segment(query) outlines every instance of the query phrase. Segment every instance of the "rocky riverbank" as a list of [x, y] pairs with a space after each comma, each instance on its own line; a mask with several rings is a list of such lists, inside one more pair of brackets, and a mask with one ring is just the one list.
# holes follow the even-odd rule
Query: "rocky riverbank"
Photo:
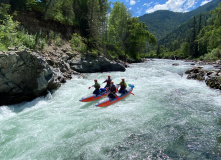
[[71, 79], [73, 75], [81, 76], [81, 73], [105, 72], [112, 71], [125, 71], [125, 67], [123, 63], [119, 62], [111, 61], [106, 58], [102, 56], [96, 56], [90, 53], [81, 54], [76, 52], [72, 52], [70, 48], [63, 48], [65, 47], [58, 48], [54, 48], [52, 47], [46, 51], [37, 53], [29, 50], [16, 51], [16, 49], [12, 49], [7, 52], [0, 52], [0, 105], [5, 105], [19, 103], [24, 101], [28, 101], [45, 94], [49, 91], [51, 91], [60, 87], [61, 83], [65, 83], [67, 79]]
[[[201, 81], [205, 81], [206, 84], [210, 87], [214, 89], [218, 89], [221, 90], [221, 60], [219, 60], [219, 61], [211, 63], [201, 62], [197, 62], [200, 64], [203, 66], [203, 65], [208, 64], [213, 65], [215, 69], [213, 70], [206, 70], [202, 68], [204, 67], [195, 67], [191, 69], [186, 71], [185, 73], [188, 74], [187, 79], [195, 79]], [[194, 66], [194, 63], [193, 64]]]

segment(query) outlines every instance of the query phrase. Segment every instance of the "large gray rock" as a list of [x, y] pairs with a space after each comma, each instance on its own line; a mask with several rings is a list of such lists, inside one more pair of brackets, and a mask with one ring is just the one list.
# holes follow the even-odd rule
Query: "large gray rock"
[[206, 82], [207, 85], [211, 88], [217, 89], [221, 90], [221, 77], [217, 77], [219, 76], [215, 77], [208, 77], [205, 82]]
[[221, 70], [219, 71], [210, 71], [207, 73], [207, 77], [205, 81], [206, 83], [210, 88], [219, 89], [221, 90]]
[[202, 81], [205, 80], [205, 82], [210, 88], [219, 89], [221, 90], [221, 70], [217, 71], [207, 71], [203, 69], [201, 68], [203, 67], [196, 67], [192, 69], [186, 71], [185, 73], [188, 74], [187, 79], [194, 79]]
[[57, 89], [60, 85], [59, 81], [54, 79], [54, 75], [51, 69], [46, 62], [36, 55], [27, 51], [23, 51], [15, 52], [12, 51], [8, 53], [1, 53], [0, 56], [0, 105], [19, 103], [19, 102], [31, 100], [39, 96], [45, 94], [48, 90]]
[[185, 73], [188, 74], [187, 79], [194, 79], [202, 81], [206, 79], [205, 78], [206, 71], [201, 68], [203, 67], [193, 67], [195, 68], [186, 71]]
[[116, 62], [112, 62], [106, 58], [102, 56], [96, 57], [90, 54], [86, 54], [86, 55], [80, 58], [76, 58], [71, 60], [70, 65], [71, 69], [72, 69], [78, 72], [83, 73], [89, 73], [100, 72], [117, 71], [125, 71], [125, 67], [121, 64]]

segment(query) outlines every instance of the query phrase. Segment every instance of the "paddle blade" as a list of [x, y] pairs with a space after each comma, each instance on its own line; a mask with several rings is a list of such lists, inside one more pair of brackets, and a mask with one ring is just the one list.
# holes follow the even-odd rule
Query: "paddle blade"
[[89, 90], [91, 87], [88, 87]]
[[129, 92], [130, 94], [134, 95], [136, 95], [131, 92]]
[[116, 95], [116, 97], [119, 101], [121, 99]]

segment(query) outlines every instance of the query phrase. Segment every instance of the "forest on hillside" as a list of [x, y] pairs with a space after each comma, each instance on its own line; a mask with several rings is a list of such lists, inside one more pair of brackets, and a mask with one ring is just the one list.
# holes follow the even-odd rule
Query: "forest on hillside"
[[148, 26], [148, 30], [153, 34], [156, 36], [157, 41], [159, 41], [169, 34], [173, 32], [181, 25], [192, 18], [193, 17], [202, 14], [209, 14], [210, 11], [215, 9], [219, 4], [221, 1], [221, 0], [212, 0], [206, 4], [199, 7], [191, 11], [187, 12], [175, 12], [167, 10], [159, 10], [152, 13], [146, 14], [140, 17], [139, 16], [139, 20], [143, 22]]
[[[0, 50], [4, 51], [11, 47], [28, 48], [36, 50], [43, 50], [45, 46], [52, 44], [56, 45], [60, 45], [67, 42], [71, 43], [72, 49], [81, 53], [90, 52], [96, 55], [101, 54], [115, 58], [119, 58], [123, 60], [127, 58], [138, 60], [141, 58], [141, 54], [143, 53], [147, 43], [156, 44], [156, 40], [154, 35], [150, 34], [146, 25], [135, 17], [131, 17], [131, 15], [123, 3], [117, 2], [113, 3], [113, 8], [110, 7], [110, 3], [106, 0], [21, 0], [17, 1], [13, 0], [3, 0], [0, 4]], [[30, 19], [32, 15], [36, 15], [39, 19], [47, 23], [55, 23], [66, 29], [65, 32], [56, 32], [52, 27], [46, 35], [41, 30], [31, 31], [29, 27], [24, 27], [14, 18], [20, 15], [26, 15]]]
[[179, 27], [159, 41], [157, 47], [147, 46], [151, 48], [151, 49], [146, 50], [146, 57], [169, 58], [173, 57], [175, 55], [182, 59], [196, 59], [209, 61], [213, 61], [221, 59], [221, 2], [215, 9], [210, 12], [202, 12], [194, 16], [179, 26]]

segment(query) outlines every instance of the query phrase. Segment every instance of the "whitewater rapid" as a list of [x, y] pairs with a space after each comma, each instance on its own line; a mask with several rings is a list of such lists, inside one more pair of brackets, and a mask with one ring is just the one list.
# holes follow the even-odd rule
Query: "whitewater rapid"
[[[25, 102], [20, 104], [0, 107], [0, 160], [14, 159], [18, 160], [35, 159], [83, 159], [88, 160], [127, 159], [221, 159], [221, 92], [217, 90], [211, 89], [203, 82], [186, 79], [185, 71], [193, 67], [190, 62], [166, 60], [156, 60], [145, 61], [145, 63], [133, 64], [123, 72], [96, 73], [88, 74], [83, 74], [83, 77], [74, 77], [54, 92], [29, 102]], [[130, 95], [123, 100], [104, 108], [100, 108], [95, 106], [98, 101], [94, 102], [81, 102], [78, 100], [90, 93], [94, 90], [87, 88], [92, 85], [95, 78], [101, 83], [106, 79], [109, 74], [115, 83], [120, 83], [121, 78], [125, 78], [127, 84], [133, 84], [136, 86], [133, 91], [134, 95]], [[212, 69], [212, 66], [202, 66], [206, 69]], [[175, 62], [180, 64], [177, 66], [172, 66]], [[105, 83], [100, 86], [104, 87]]]

